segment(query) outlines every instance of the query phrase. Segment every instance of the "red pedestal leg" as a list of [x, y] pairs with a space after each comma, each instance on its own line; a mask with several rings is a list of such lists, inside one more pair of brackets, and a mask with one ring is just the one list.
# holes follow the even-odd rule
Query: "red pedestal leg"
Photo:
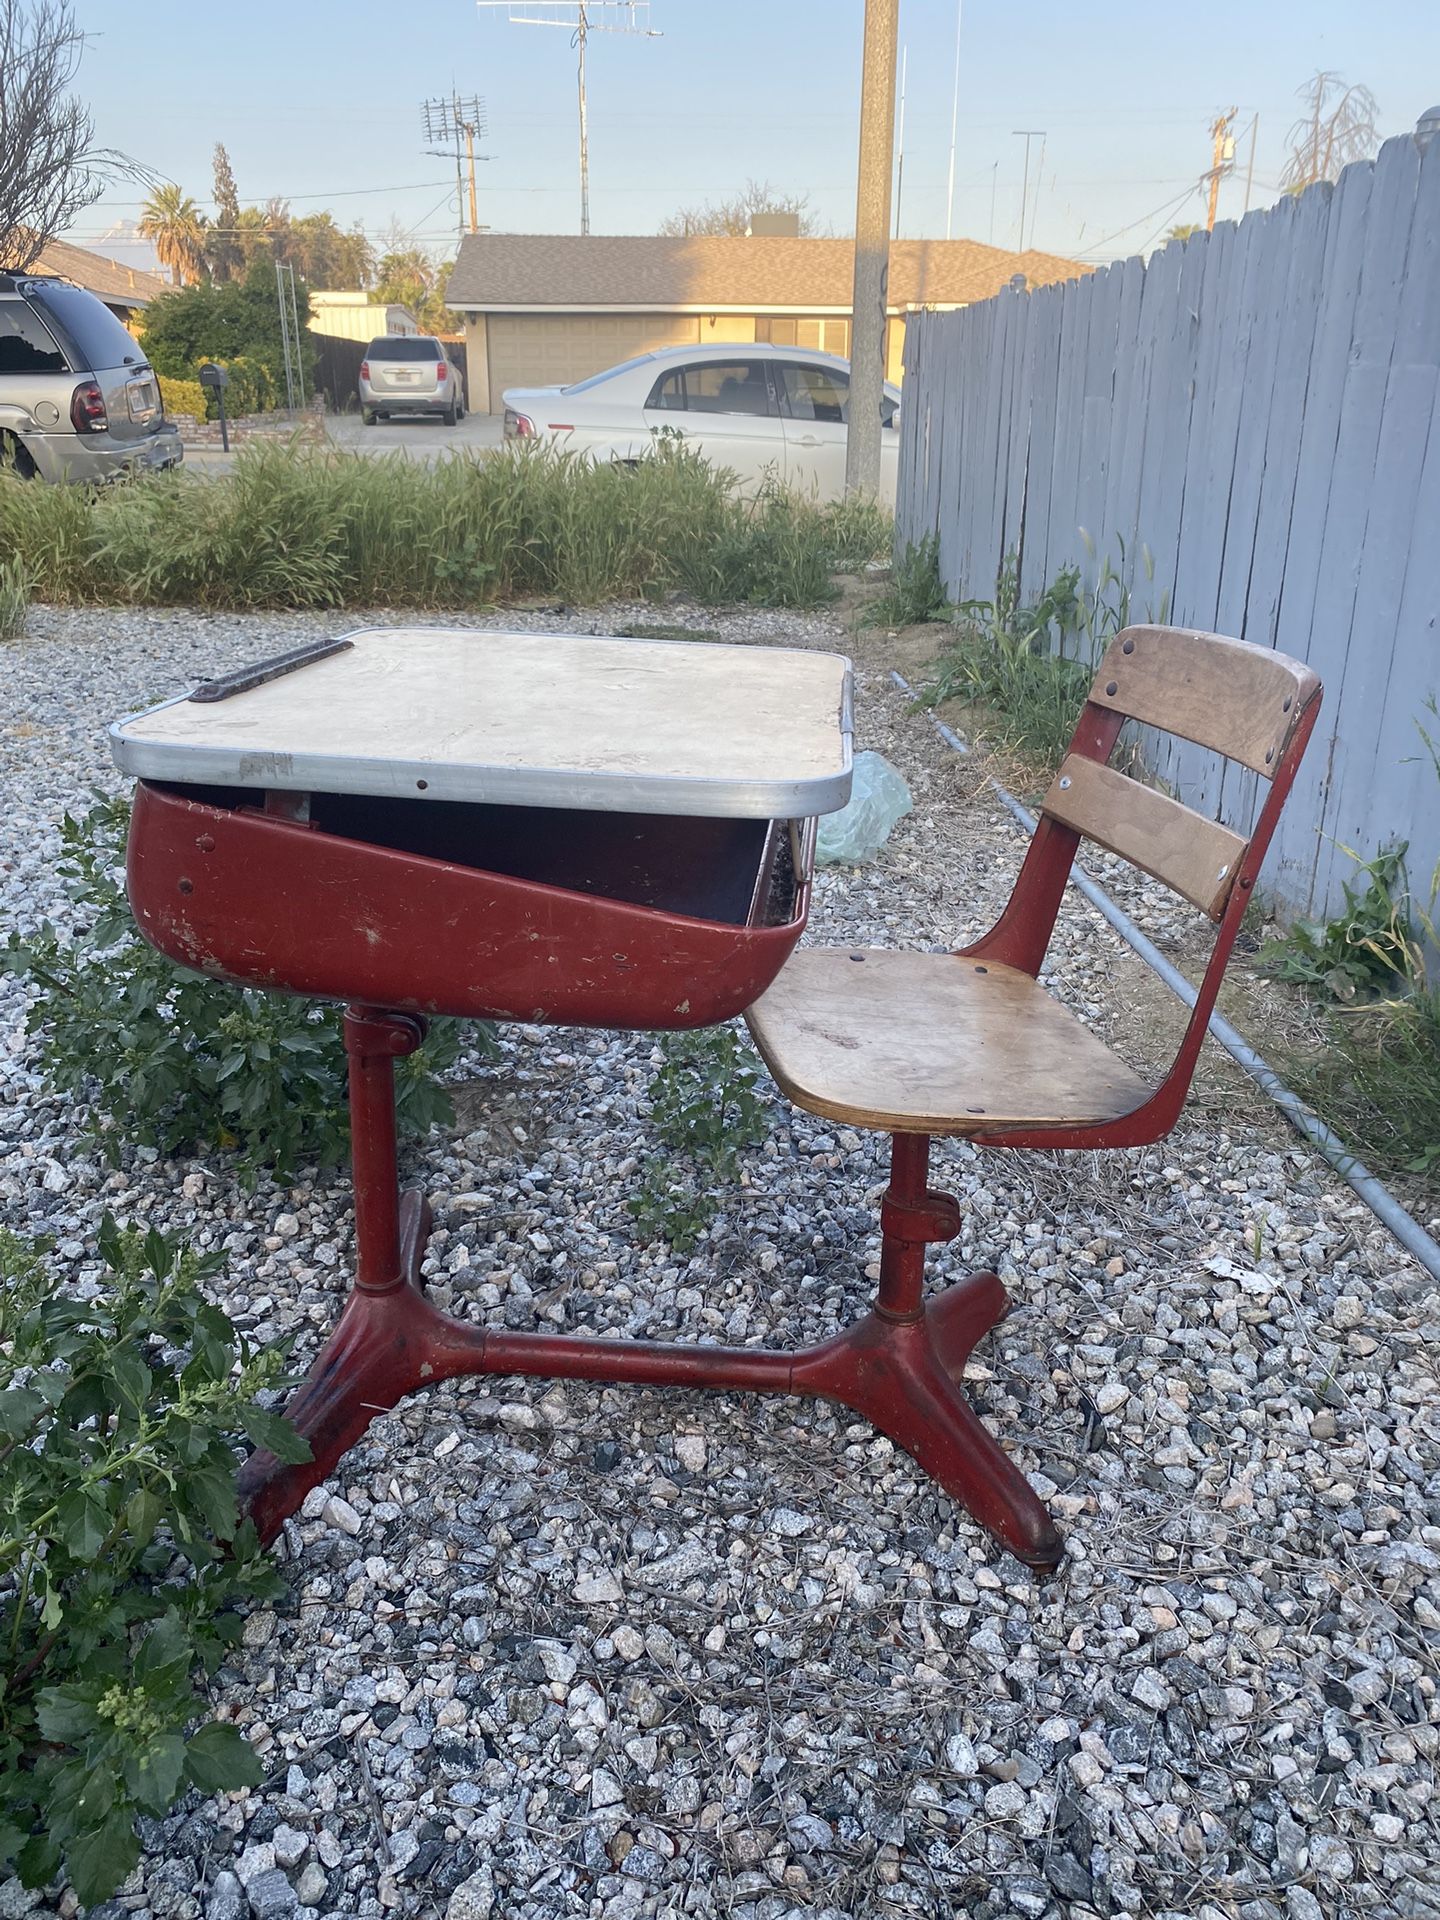
[[288, 1467], [261, 1450], [241, 1470], [240, 1491], [264, 1539], [271, 1539], [312, 1487], [326, 1478], [376, 1415], [427, 1384], [461, 1375], [492, 1373], [817, 1395], [841, 1402], [888, 1434], [1010, 1550], [1036, 1569], [1049, 1570], [1060, 1560], [1063, 1546], [1041, 1502], [970, 1407], [956, 1381], [975, 1342], [1008, 1310], [1006, 1296], [994, 1274], [971, 1275], [926, 1304], [922, 1298], [924, 1247], [958, 1232], [959, 1211], [952, 1197], [926, 1189], [927, 1138], [897, 1136], [882, 1218], [881, 1283], [875, 1309], [839, 1336], [797, 1353], [484, 1330], [449, 1318], [427, 1301], [418, 1278], [430, 1213], [422, 1195], [397, 1193], [392, 1061], [421, 1044], [423, 1022], [354, 1007], [346, 1012], [355, 1179], [357, 1278], [340, 1321], [286, 1412], [313, 1448], [310, 1462]]

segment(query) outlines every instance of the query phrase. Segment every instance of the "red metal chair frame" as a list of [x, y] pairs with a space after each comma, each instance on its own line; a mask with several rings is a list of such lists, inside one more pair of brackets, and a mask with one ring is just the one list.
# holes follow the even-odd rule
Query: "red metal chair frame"
[[[1045, 1506], [977, 1416], [958, 1383], [973, 1346], [1010, 1308], [1004, 1288], [991, 1272], [970, 1275], [924, 1300], [924, 1249], [958, 1234], [961, 1214], [954, 1197], [928, 1188], [929, 1136], [913, 1132], [892, 1135], [890, 1180], [881, 1209], [882, 1249], [879, 1291], [871, 1311], [837, 1337], [797, 1352], [495, 1331], [452, 1319], [431, 1305], [419, 1271], [431, 1215], [422, 1194], [398, 1190], [392, 1061], [418, 1048], [426, 1027], [418, 1015], [353, 1004], [345, 1013], [356, 1215], [356, 1279], [340, 1321], [286, 1412], [313, 1447], [310, 1463], [286, 1466], [261, 1450], [242, 1469], [240, 1492], [267, 1540], [381, 1412], [421, 1387], [461, 1375], [502, 1374], [813, 1395], [837, 1401], [864, 1417], [905, 1449], [999, 1541], [1037, 1571], [1056, 1567], [1064, 1547]], [[1219, 926], [1218, 937], [1174, 1064], [1153, 1096], [1119, 1119], [975, 1136], [981, 1143], [1025, 1148], [1124, 1147], [1150, 1143], [1169, 1132], [1180, 1112], [1224, 971], [1265, 853], [1319, 710], [1317, 683], [1298, 705]], [[1039, 975], [1081, 834], [1047, 816], [1037, 827], [1008, 904], [990, 932], [963, 953]], [[1082, 711], [1070, 751], [1107, 762], [1127, 718], [1091, 698]]]

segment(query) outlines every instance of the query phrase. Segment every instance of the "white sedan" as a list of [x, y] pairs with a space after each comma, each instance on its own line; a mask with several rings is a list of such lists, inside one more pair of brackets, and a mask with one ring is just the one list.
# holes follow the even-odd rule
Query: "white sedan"
[[[508, 389], [504, 394], [506, 440], [543, 437], [599, 460], [632, 461], [650, 450], [660, 430], [678, 431], [714, 465], [732, 468], [747, 487], [769, 478], [825, 501], [843, 493], [849, 399], [849, 362], [821, 352], [765, 344], [664, 348], [628, 361], [569, 386]], [[882, 406], [880, 498], [893, 508], [897, 484], [900, 394], [887, 383]]]

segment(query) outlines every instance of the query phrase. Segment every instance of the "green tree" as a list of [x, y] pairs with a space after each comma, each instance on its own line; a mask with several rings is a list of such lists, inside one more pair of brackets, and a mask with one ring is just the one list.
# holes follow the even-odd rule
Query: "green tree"
[[290, 223], [285, 240], [285, 258], [311, 286], [324, 289], [365, 288], [374, 272], [373, 253], [362, 231], [346, 232], [337, 226], [331, 214], [327, 211], [306, 216]]
[[1168, 229], [1166, 237], [1171, 241], [1178, 240], [1183, 242], [1202, 230], [1200, 223], [1194, 222], [1176, 223]]
[[380, 261], [376, 273], [375, 297], [381, 302], [402, 304], [415, 314], [424, 330], [436, 333], [446, 333], [456, 330], [456, 317], [445, 304], [445, 291], [454, 263], [448, 260], [437, 262], [421, 249], [411, 248], [387, 253]]
[[227, 149], [222, 143], [216, 143], [213, 156], [214, 223], [207, 237], [207, 253], [213, 280], [223, 284], [237, 277], [243, 267], [244, 257], [238, 235], [240, 207], [236, 185]]
[[680, 209], [659, 224], [658, 233], [670, 236], [714, 236], [743, 237], [748, 234], [754, 216], [758, 214], [787, 214], [796, 217], [800, 236], [814, 236], [819, 228], [807, 195], [779, 192], [767, 181], [757, 181], [752, 178], [746, 182], [740, 192], [726, 200]]
[[157, 188], [144, 205], [138, 227], [140, 234], [152, 241], [163, 265], [169, 268], [178, 285], [194, 285], [207, 277], [206, 246], [206, 223], [194, 201], [176, 183], [166, 183]]
[[[229, 366], [233, 381], [228, 403], [236, 414], [275, 405], [283, 393], [283, 353], [273, 268], [267, 259], [257, 258], [239, 281], [224, 285], [198, 285], [161, 296], [146, 311], [144, 341], [147, 356], [161, 375], [177, 379], [195, 379], [201, 362], [212, 359]], [[306, 360], [307, 386], [313, 376], [313, 353], [306, 323], [311, 312], [307, 287], [297, 278], [296, 299], [301, 328], [301, 350]]]

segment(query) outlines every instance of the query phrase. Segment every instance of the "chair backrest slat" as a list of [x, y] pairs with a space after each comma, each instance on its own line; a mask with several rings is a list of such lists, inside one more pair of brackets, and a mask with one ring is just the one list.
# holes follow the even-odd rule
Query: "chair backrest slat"
[[1184, 629], [1139, 626], [1125, 629], [1110, 643], [1088, 696], [1091, 702], [1219, 752], [1268, 778], [1272, 777], [1301, 710], [1319, 686], [1318, 678], [1305, 666], [1271, 650], [1235, 640]]
[[1042, 802], [1042, 812], [1139, 867], [1218, 921], [1222, 916], [1248, 841], [1155, 789], [1143, 785], [1094, 760], [1072, 753], [1065, 758]]

